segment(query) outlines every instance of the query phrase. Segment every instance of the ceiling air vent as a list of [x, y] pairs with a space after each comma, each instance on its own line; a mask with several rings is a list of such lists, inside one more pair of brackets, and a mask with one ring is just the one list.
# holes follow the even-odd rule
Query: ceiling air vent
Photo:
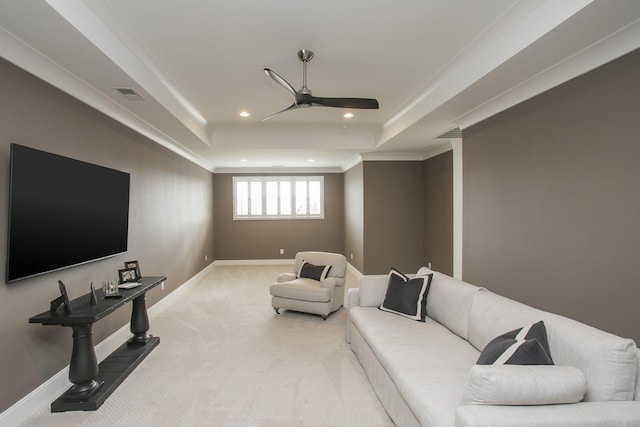
[[462, 132], [460, 128], [455, 128], [437, 137], [439, 139], [445, 139], [462, 138]]
[[134, 101], [144, 101], [144, 98], [135, 91], [134, 89], [130, 88], [115, 88], [116, 92], [117, 91], [124, 96], [127, 100]]

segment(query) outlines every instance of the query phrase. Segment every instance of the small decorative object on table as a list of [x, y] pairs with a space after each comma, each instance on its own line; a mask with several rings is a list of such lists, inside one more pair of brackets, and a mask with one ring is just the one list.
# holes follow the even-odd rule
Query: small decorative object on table
[[123, 296], [119, 292], [118, 286], [119, 282], [118, 279], [109, 279], [103, 281], [103, 292], [106, 298], [120, 298]]
[[93, 305], [97, 305], [97, 298], [93, 284], [93, 282], [91, 282], [90, 285], [90, 304]]

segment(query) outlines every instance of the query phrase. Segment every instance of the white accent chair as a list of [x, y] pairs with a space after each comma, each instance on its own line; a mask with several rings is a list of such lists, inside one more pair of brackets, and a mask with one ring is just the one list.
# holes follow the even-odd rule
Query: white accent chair
[[[333, 312], [337, 310], [343, 305], [347, 263], [346, 259], [343, 255], [334, 253], [306, 251], [296, 253], [293, 273], [283, 273], [279, 275], [275, 283], [270, 286], [270, 292], [272, 296], [272, 306], [278, 315], [280, 309], [291, 310], [321, 315], [324, 320]], [[324, 279], [320, 281], [308, 278], [300, 277], [300, 271], [304, 261], [317, 266], [328, 265], [332, 266]]]

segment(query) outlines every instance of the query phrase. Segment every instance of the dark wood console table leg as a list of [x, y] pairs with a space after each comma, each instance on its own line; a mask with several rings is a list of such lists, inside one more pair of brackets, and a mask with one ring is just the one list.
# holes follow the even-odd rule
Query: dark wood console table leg
[[[100, 298], [97, 302], [87, 294], [73, 300], [69, 305], [74, 309], [63, 313], [51, 309], [29, 318], [29, 323], [40, 323], [44, 325], [56, 325], [73, 328], [73, 345], [68, 377], [73, 385], [51, 404], [51, 412], [78, 411], [96, 411], [114, 391], [160, 342], [160, 338], [148, 335], [149, 323], [145, 302], [147, 291], [164, 282], [166, 276], [157, 277], [141, 277], [140, 286], [129, 289], [121, 289], [121, 298], [115, 299]], [[130, 327], [133, 336], [98, 364], [92, 340], [93, 324], [128, 302], [133, 302]]]
[[74, 384], [67, 398], [69, 400], [82, 400], [91, 396], [102, 384], [94, 380], [98, 374], [98, 367], [97, 360], [92, 341], [92, 324], [86, 325], [81, 325], [73, 326], [73, 346], [69, 369], [69, 380]]
[[146, 292], [133, 300], [132, 312], [130, 326], [130, 330], [133, 336], [128, 342], [129, 345], [136, 345], [145, 344], [151, 336], [146, 333], [149, 329], [149, 322], [145, 304], [146, 296]]

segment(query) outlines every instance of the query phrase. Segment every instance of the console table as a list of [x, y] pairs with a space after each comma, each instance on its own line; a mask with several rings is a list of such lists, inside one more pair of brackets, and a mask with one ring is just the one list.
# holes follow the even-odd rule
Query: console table
[[[74, 385], [51, 404], [51, 412], [59, 412], [81, 410], [88, 411], [97, 410], [111, 394], [160, 341], [159, 337], [148, 336], [149, 322], [145, 305], [145, 293], [165, 281], [167, 277], [142, 277], [140, 286], [130, 289], [120, 289], [121, 298], [106, 298], [101, 291], [96, 291], [97, 301], [95, 305], [91, 305], [91, 294], [89, 293], [71, 301], [72, 313], [68, 314], [62, 310], [44, 312], [30, 318], [28, 323], [39, 323], [45, 325], [57, 325], [73, 328], [73, 345], [69, 369], [69, 379]], [[133, 337], [117, 349], [98, 365], [92, 341], [93, 324], [130, 301], [133, 301], [130, 327]]]

